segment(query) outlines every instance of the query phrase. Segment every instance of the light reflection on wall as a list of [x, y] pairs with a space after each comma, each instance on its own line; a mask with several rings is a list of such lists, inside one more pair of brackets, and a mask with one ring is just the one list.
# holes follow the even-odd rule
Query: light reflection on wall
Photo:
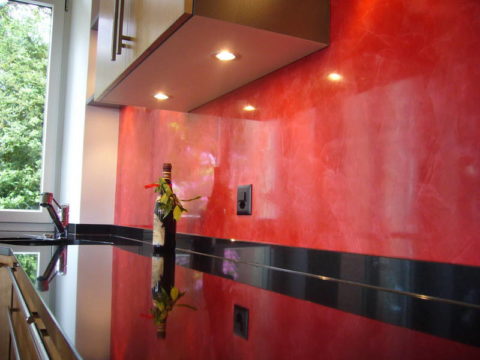
[[223, 260], [222, 267], [222, 272], [230, 278], [234, 280], [238, 280], [238, 273], [237, 264], [233, 261], [238, 261], [240, 260], [240, 256], [235, 249], [226, 249], [225, 248], [224, 253], [225, 260]]

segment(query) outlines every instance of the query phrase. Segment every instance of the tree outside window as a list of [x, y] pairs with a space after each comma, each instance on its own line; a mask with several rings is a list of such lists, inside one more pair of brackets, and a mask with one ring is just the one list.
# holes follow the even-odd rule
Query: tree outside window
[[0, 2], [0, 209], [37, 210], [42, 178], [42, 168], [43, 140], [49, 54], [52, 17], [52, 9], [48, 7], [14, 2]]
[[39, 262], [39, 258], [40, 254], [35, 252], [15, 252], [14, 254], [21, 265], [23, 269], [31, 281], [35, 283], [38, 276]]

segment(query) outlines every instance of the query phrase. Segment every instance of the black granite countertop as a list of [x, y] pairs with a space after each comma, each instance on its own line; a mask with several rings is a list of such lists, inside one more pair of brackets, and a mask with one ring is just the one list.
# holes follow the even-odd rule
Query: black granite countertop
[[[216, 238], [178, 233], [175, 256], [177, 265], [315, 303], [396, 325], [410, 328], [475, 346], [480, 346], [480, 288], [478, 284], [480, 268], [476, 267], [394, 258], [300, 248]], [[152, 231], [147, 229], [108, 225], [73, 224], [68, 227], [68, 239], [53, 240], [38, 233], [0, 233], [0, 243], [7, 245], [50, 246], [105, 245], [121, 248], [133, 254], [149, 257], [160, 256], [152, 244]], [[375, 311], [369, 304], [381, 301], [386, 302], [382, 312]], [[226, 263], [235, 264], [235, 274], [229, 272]], [[345, 301], [352, 298], [363, 300], [355, 302]], [[436, 326], [440, 322], [449, 326]]]

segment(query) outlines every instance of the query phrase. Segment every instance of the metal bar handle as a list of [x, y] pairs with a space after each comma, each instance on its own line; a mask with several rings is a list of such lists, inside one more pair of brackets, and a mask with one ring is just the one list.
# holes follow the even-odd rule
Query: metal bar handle
[[10, 336], [12, 347], [15, 355], [15, 359], [20, 360], [21, 358], [19, 349], [16, 336], [14, 329], [13, 324], [11, 313], [11, 309], [9, 308], [5, 311], [7, 311], [7, 315], [8, 325]]
[[34, 321], [34, 317], [29, 310], [14, 274], [12, 268], [8, 267], [7, 269], [11, 280], [13, 288], [20, 306], [20, 309], [26, 320], [30, 334], [34, 343], [35, 348], [37, 352], [38, 357], [43, 360], [47, 360], [50, 359]]
[[120, 2], [119, 18], [118, 23], [118, 30], [117, 49], [117, 55], [121, 55], [122, 49], [123, 40], [122, 38], [123, 30], [124, 10], [124, 0], [119, 0]]
[[46, 349], [44, 345], [40, 333], [39, 335], [39, 331], [34, 322], [30, 324], [29, 325], [29, 331], [32, 337], [34, 344], [38, 357], [42, 360], [50, 360], [50, 358]]
[[122, 48], [130, 47], [122, 42], [124, 41], [134, 41], [133, 37], [127, 36], [123, 34], [124, 17], [125, 5], [125, 0], [120, 0], [119, 22], [118, 27], [118, 34], [117, 55], [121, 55], [122, 51]]
[[118, 20], [119, 10], [119, 1], [121, 0], [115, 0], [114, 13], [113, 23], [112, 36], [112, 44], [111, 51], [112, 49], [111, 58], [112, 61], [116, 61], [117, 49], [118, 24], [119, 18]]

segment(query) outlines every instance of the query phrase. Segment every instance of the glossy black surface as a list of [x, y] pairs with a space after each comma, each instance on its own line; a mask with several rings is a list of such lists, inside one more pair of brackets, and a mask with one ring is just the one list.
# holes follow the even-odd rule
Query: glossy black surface
[[177, 248], [186, 249], [199, 253], [228, 258], [234, 249], [234, 257], [239, 259], [243, 262], [296, 272], [301, 274], [327, 277], [333, 280], [338, 280], [376, 287], [451, 300], [480, 306], [480, 268], [476, 267], [375, 256], [272, 245], [204, 237], [192, 235], [177, 234]]
[[387, 288], [377, 288], [331, 279], [326, 279], [319, 276], [247, 264], [240, 261], [233, 262], [224, 258], [207, 256], [199, 254], [190, 254], [178, 249], [177, 253], [185, 253], [184, 257], [177, 259], [177, 264], [247, 284], [253, 286], [301, 299], [392, 324], [424, 332], [476, 346], [480, 346], [480, 307], [473, 305], [458, 304], [417, 294], [410, 294], [394, 291]]
[[[176, 261], [178, 265], [271, 291], [396, 325], [428, 333], [475, 346], [480, 346], [480, 268], [467, 266], [317, 250], [238, 241], [177, 233]], [[152, 230], [108, 225], [69, 225], [68, 244], [112, 244], [134, 253], [149, 257], [155, 255], [155, 248], [151, 245]], [[29, 240], [31, 244], [53, 245], [52, 240], [37, 240]]]

